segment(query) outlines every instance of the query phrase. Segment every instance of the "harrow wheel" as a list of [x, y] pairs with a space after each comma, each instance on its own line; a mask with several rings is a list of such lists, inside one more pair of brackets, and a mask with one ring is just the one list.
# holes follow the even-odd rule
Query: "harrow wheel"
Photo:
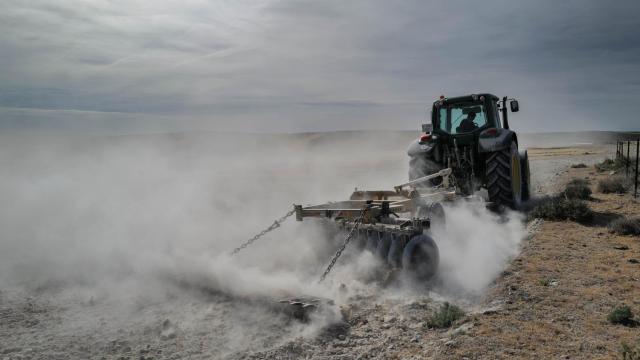
[[406, 246], [402, 254], [402, 269], [419, 279], [426, 280], [434, 276], [437, 271], [439, 263], [439, 252], [434, 240], [429, 236], [424, 234], [413, 236]]

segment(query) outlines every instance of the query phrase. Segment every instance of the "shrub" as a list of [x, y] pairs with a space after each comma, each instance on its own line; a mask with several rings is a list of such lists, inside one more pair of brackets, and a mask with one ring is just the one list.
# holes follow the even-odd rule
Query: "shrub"
[[571, 168], [585, 168], [588, 166], [583, 163], [578, 163], [580, 164], [575, 164], [571, 165]]
[[610, 323], [615, 324], [632, 325], [636, 322], [633, 320], [633, 314], [629, 306], [625, 305], [621, 305], [613, 309], [611, 313], [607, 316]]
[[584, 199], [582, 200], [590, 199], [592, 193], [587, 181], [583, 179], [574, 178], [567, 184], [563, 193], [567, 198], [572, 199]]
[[464, 312], [458, 306], [449, 304], [448, 302], [445, 302], [432, 316], [428, 318], [426, 323], [429, 328], [445, 328], [449, 327], [457, 320], [461, 318], [465, 315]]
[[634, 347], [629, 346], [627, 343], [623, 342], [622, 341], [620, 350], [622, 357], [623, 360], [640, 360], [640, 344], [638, 344]]
[[609, 178], [601, 179], [598, 183], [598, 191], [605, 194], [612, 193], [616, 193], [620, 194], [626, 192], [625, 180], [620, 177]]
[[624, 162], [621, 157], [614, 160], [607, 158], [602, 162], [595, 165], [595, 167], [598, 171], [602, 172], [607, 171], [612, 171], [620, 169], [624, 167]]
[[586, 179], [582, 178], [572, 178], [567, 184], [566, 186], [581, 186], [588, 187], [589, 183], [590, 182]]
[[538, 284], [541, 286], [545, 286], [545, 287], [550, 285], [551, 281], [550, 279], [546, 278], [542, 278], [538, 280]]
[[548, 220], [571, 220], [581, 222], [589, 222], [593, 217], [593, 213], [584, 201], [577, 199], [572, 199], [562, 196], [557, 196], [541, 199], [529, 213], [529, 218], [542, 218]]
[[622, 218], [614, 220], [609, 226], [610, 230], [615, 233], [621, 235], [640, 235], [640, 217], [634, 218]]

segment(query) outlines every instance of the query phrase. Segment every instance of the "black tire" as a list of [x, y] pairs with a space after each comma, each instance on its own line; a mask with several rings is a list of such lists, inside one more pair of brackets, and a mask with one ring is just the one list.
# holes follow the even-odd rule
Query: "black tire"
[[487, 158], [486, 163], [486, 170], [487, 188], [490, 201], [498, 205], [506, 206], [517, 209], [521, 206], [522, 200], [522, 181], [520, 164], [520, 160], [516, 143], [512, 142], [510, 147], [506, 149], [490, 153]]
[[529, 165], [528, 154], [527, 150], [521, 150], [519, 153], [521, 171], [522, 179], [522, 201], [528, 201], [531, 195], [530, 190], [531, 183], [530, 180], [530, 174]]
[[385, 233], [381, 238], [379, 242], [375, 252], [377, 256], [385, 261], [387, 260], [392, 240], [392, 235], [388, 233]]
[[407, 244], [404, 249], [402, 256], [402, 269], [415, 277], [422, 280], [427, 280], [436, 274], [439, 264], [439, 252], [434, 240], [430, 236], [423, 234], [413, 237]]

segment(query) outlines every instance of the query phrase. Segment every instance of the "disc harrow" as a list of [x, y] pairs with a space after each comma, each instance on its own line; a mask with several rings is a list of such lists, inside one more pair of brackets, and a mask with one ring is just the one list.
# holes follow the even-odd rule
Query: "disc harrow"
[[[308, 206], [294, 205], [296, 220], [301, 221], [312, 218], [330, 219], [348, 234], [345, 242], [332, 259], [329, 266], [323, 275], [321, 281], [326, 277], [346, 246], [353, 236], [358, 247], [372, 252], [392, 268], [401, 268], [419, 279], [429, 279], [437, 273], [439, 259], [439, 252], [431, 230], [433, 225], [443, 226], [446, 221], [442, 202], [453, 201], [456, 197], [456, 188], [450, 185], [449, 178], [452, 170], [447, 168], [434, 174], [422, 177], [397, 186], [392, 190], [355, 190], [348, 200]], [[442, 178], [439, 186], [432, 187], [432, 180]]]

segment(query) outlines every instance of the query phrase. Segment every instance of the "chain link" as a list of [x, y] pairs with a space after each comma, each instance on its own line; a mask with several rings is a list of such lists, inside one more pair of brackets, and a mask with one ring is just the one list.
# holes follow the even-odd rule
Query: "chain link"
[[323, 282], [334, 266], [344, 250], [349, 243], [357, 232], [359, 226], [362, 222], [366, 213], [369, 209], [370, 205], [366, 205], [368, 206], [362, 208], [359, 217], [355, 219], [353, 227], [345, 239], [344, 242], [334, 255], [328, 266], [320, 278], [319, 283]]
[[274, 221], [274, 223], [251, 238], [238, 247], [234, 249], [231, 253], [231, 255], [234, 255], [241, 251], [266, 234], [280, 227], [283, 222], [289, 217], [295, 213], [295, 208], [289, 211], [285, 215], [278, 219]]

